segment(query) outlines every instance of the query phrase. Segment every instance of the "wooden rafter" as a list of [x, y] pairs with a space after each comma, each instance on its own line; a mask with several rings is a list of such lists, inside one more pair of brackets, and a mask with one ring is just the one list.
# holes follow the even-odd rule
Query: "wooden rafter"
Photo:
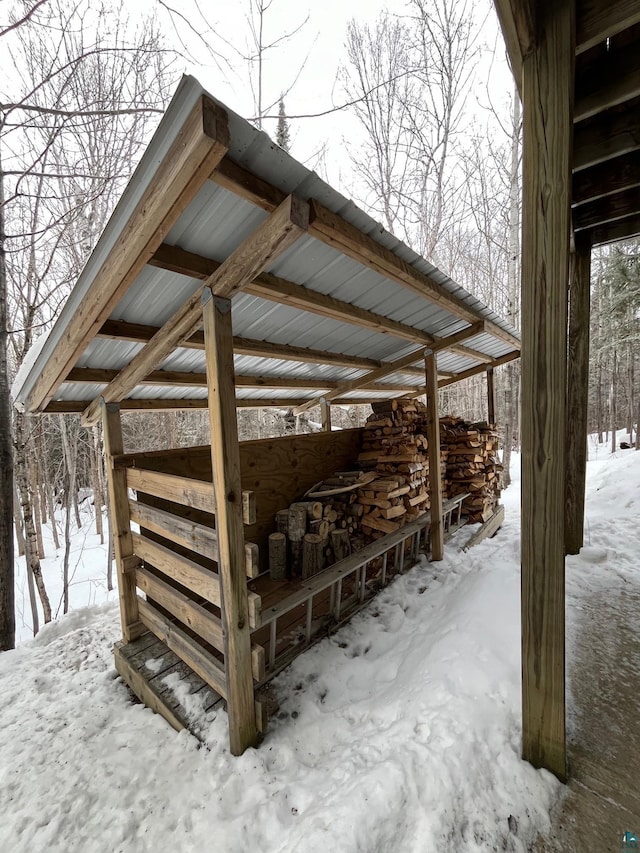
[[592, 228], [588, 232], [593, 246], [601, 245], [617, 241], [631, 238], [640, 235], [640, 213], [637, 213], [632, 216]]
[[574, 125], [573, 164], [574, 170], [584, 169], [634, 151], [640, 149], [640, 98], [635, 98], [586, 120], [578, 122]]
[[635, 39], [630, 37], [637, 28], [632, 28], [616, 38], [624, 44], [618, 45], [616, 39], [613, 40], [611, 50], [607, 50], [605, 45], [599, 45], [579, 57], [579, 67], [576, 67], [576, 83], [574, 113], [574, 121], [579, 122], [612, 107], [630, 100], [640, 95], [640, 56]]
[[[216, 296], [228, 298], [259, 273], [265, 265], [287, 249], [305, 232], [308, 222], [308, 205], [294, 196], [288, 196], [270, 216], [232, 252], [226, 260], [206, 279], [204, 283], [167, 322], [107, 387], [103, 392], [104, 399], [108, 402], [122, 399], [184, 339], [190, 337], [202, 321], [201, 297], [205, 286]], [[99, 415], [98, 400], [92, 402], [83, 415], [84, 423], [93, 423]]]
[[[428, 300], [432, 301], [461, 319], [471, 323], [483, 318], [462, 300], [447, 291], [427, 275], [404, 261], [397, 255], [315, 200], [310, 199], [310, 210], [309, 235], [338, 250], [362, 264]], [[282, 195], [281, 191], [253, 175], [227, 157], [219, 165], [211, 176], [213, 181], [266, 210], [272, 210]], [[517, 338], [490, 321], [486, 321], [486, 332], [512, 345], [520, 346]]]
[[640, 148], [629, 153], [574, 173], [572, 184], [572, 198], [575, 205], [582, 204], [599, 199], [605, 196], [614, 194], [620, 191], [640, 186]]
[[[435, 352], [439, 350], [448, 349], [453, 345], [482, 333], [484, 329], [484, 322], [481, 321], [451, 336], [442, 339], [436, 344], [429, 348], [422, 348], [358, 378], [346, 382], [338, 383], [334, 389], [325, 395], [323, 399], [328, 402], [357, 389], [370, 387], [373, 382], [395, 372], [400, 372], [409, 365], [414, 364], [417, 359], [423, 359], [427, 352]], [[299, 414], [315, 406], [320, 404], [320, 397], [303, 404], [295, 410], [295, 414]], [[481, 357], [486, 361], [486, 356]]]
[[[327, 364], [343, 367], [370, 370], [383, 366], [385, 362], [375, 359], [329, 351], [294, 346], [234, 336], [234, 354], [304, 363]], [[97, 336], [107, 339], [146, 343], [157, 333], [158, 327], [121, 321], [108, 320], [102, 326]], [[197, 332], [181, 343], [182, 347], [204, 351], [204, 338], [202, 330]], [[423, 376], [423, 370], [407, 368], [405, 372], [418, 376]]]
[[[109, 315], [206, 180], [228, 149], [229, 137], [227, 114], [220, 106], [203, 96], [198, 101], [187, 117], [176, 139], [159, 166], [152, 181], [144, 192], [66, 327], [65, 333], [56, 344], [25, 403], [27, 411], [38, 411], [44, 407], [86, 346]], [[95, 421], [99, 414], [95, 405], [93, 414]]]
[[576, 13], [576, 54], [581, 53], [610, 38], [640, 22], [640, 4], [635, 0], [581, 0]]
[[607, 195], [582, 205], [573, 208], [573, 225], [575, 230], [580, 230], [606, 224], [640, 213], [640, 186], [635, 186], [612, 195]]

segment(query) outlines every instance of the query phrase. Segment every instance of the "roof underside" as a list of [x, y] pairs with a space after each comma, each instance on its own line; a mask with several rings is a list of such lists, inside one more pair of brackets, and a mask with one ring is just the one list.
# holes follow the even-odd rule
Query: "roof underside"
[[[594, 246], [640, 236], [640, 3], [635, 0], [593, 0], [587, 3], [576, 3], [576, 45], [572, 201], [573, 228], [577, 238], [587, 240]], [[536, 18], [540, 4], [533, 0], [494, 0], [516, 81], [520, 89], [523, 62], [535, 46]]]
[[[262, 269], [263, 273], [232, 296], [237, 405], [286, 404], [303, 405], [328, 394], [338, 401], [380, 399], [423, 391], [424, 346], [436, 349], [441, 385], [518, 357], [518, 335], [497, 315], [383, 229], [379, 225], [238, 116], [227, 110], [230, 142], [219, 167], [203, 181], [169, 229], [158, 235], [129, 283], [109, 278], [109, 287], [120, 297], [105, 309], [86, 310], [104, 267], [114, 258], [137, 203], [148, 193], [189, 109], [207, 96], [193, 78], [185, 78], [45, 345], [18, 390], [15, 402], [28, 411], [80, 411], [107, 391], [112, 381], [202, 286], [207, 274], [249, 241], [283, 195], [315, 200], [368, 239], [368, 250], [347, 249], [312, 228]], [[128, 408], [191, 407], [205, 404], [207, 394], [205, 356], [202, 333], [196, 330], [119, 399]], [[68, 342], [75, 329], [82, 339], [57, 376], [51, 366], [69, 355]], [[35, 391], [44, 371], [51, 372], [51, 383], [38, 395]], [[457, 336], [450, 348], [439, 339]], [[414, 351], [417, 356], [412, 364], [404, 358]], [[404, 359], [397, 370], [386, 365]], [[365, 382], [373, 370], [375, 382]], [[383, 263], [374, 256], [382, 250]]]

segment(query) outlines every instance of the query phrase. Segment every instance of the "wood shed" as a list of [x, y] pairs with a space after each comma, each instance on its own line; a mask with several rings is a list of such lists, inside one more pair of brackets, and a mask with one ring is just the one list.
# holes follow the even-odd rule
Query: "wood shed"
[[[441, 435], [437, 402], [437, 388], [479, 373], [487, 373], [492, 422], [493, 368], [520, 357], [519, 337], [507, 323], [246, 122], [186, 77], [181, 83], [146, 152], [52, 330], [22, 371], [16, 404], [28, 413], [81, 412], [87, 425], [102, 417], [118, 575], [123, 640], [116, 645], [116, 667], [137, 696], [179, 728], [186, 724], [182, 714], [154, 684], [154, 674], [144, 663], [150, 656], [179, 677], [190, 691], [198, 691], [204, 708], [227, 707], [231, 752], [238, 754], [255, 743], [269, 716], [264, 697], [269, 680], [328, 627], [339, 625], [427, 548], [439, 560], [446, 535], [459, 525], [465, 493], [443, 494]], [[211, 446], [127, 454], [123, 445], [120, 415], [123, 410], [153, 411], [184, 408], [209, 409]], [[297, 412], [321, 405], [324, 431], [249, 442], [238, 441], [237, 407], [285, 406]], [[279, 533], [278, 512], [300, 504], [321, 504], [307, 510], [313, 543], [325, 540], [316, 553], [289, 530], [289, 548], [308, 564], [285, 577], [268, 572], [270, 537]], [[374, 414], [364, 429], [331, 431], [331, 404], [373, 403]], [[457, 424], [451, 419], [442, 433], [473, 439], [473, 447], [495, 450], [490, 426]], [[323, 522], [333, 514], [341, 525], [328, 547]], [[355, 550], [339, 532], [369, 531]], [[353, 505], [376, 509], [354, 523]], [[383, 456], [395, 435], [398, 453], [392, 461]]]

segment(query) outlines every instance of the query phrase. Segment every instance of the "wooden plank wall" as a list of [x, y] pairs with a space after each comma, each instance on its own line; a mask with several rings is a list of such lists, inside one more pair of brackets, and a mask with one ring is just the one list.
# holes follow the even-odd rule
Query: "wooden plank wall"
[[[244, 527], [245, 540], [255, 542], [259, 547], [261, 567], [266, 568], [267, 538], [274, 528], [274, 517], [277, 510], [286, 507], [317, 482], [337, 470], [353, 469], [359, 452], [362, 439], [362, 429], [333, 431], [241, 442], [239, 446], [242, 488], [256, 492], [256, 524]], [[166, 451], [133, 454], [126, 457], [137, 467], [211, 481], [211, 448], [207, 445]], [[185, 509], [185, 516], [200, 521], [197, 511]], [[145, 497], [143, 501], [165, 508], [160, 501]]]

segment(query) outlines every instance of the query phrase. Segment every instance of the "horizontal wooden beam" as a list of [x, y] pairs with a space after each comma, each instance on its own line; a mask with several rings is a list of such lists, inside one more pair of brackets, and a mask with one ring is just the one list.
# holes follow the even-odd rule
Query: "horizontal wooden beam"
[[[413, 364], [419, 359], [424, 358], [427, 352], [434, 353], [440, 350], [449, 349], [454, 345], [484, 332], [484, 321], [479, 321], [466, 329], [442, 339], [428, 348], [424, 347], [356, 379], [336, 384], [335, 388], [324, 396], [324, 400], [330, 401], [360, 388], [372, 388], [377, 380], [396, 372], [400, 372], [409, 365]], [[307, 402], [295, 409], [294, 413], [299, 414], [321, 403], [320, 398]], [[486, 361], [487, 356], [483, 354], [482, 359]]]
[[[438, 283], [335, 213], [326, 208], [318, 201], [310, 199], [309, 235], [341, 252], [381, 275], [392, 280], [427, 300], [436, 304], [469, 323], [484, 319], [461, 299], [450, 293]], [[253, 175], [226, 156], [211, 176], [213, 181], [266, 210], [272, 210], [282, 195], [281, 191]], [[515, 346], [520, 346], [517, 338], [490, 321], [485, 321], [487, 332]]]
[[[257, 276], [265, 265], [285, 251], [307, 230], [309, 210], [307, 204], [293, 196], [288, 196], [225, 260], [207, 279], [204, 283], [164, 325], [158, 332], [104, 390], [101, 395], [107, 403], [121, 400], [183, 340], [191, 336], [203, 320], [201, 299], [205, 289], [215, 296], [227, 298]], [[87, 408], [83, 416], [83, 424], [93, 424], [99, 415], [99, 400], [94, 400]]]
[[26, 402], [26, 411], [42, 410], [70, 369], [112, 311], [183, 212], [196, 195], [229, 146], [228, 118], [224, 109], [203, 95], [194, 106], [181, 127], [174, 143], [159, 165], [152, 180], [129, 217], [114, 245], [90, 283], [85, 294], [48, 359]]
[[593, 246], [601, 245], [635, 237], [640, 235], [640, 212], [632, 216], [592, 228], [588, 232]]
[[578, 122], [574, 125], [573, 160], [573, 169], [578, 171], [640, 149], [640, 98], [635, 98], [586, 120]]
[[593, 49], [597, 55], [591, 58], [590, 53], [582, 54], [581, 60], [585, 59], [585, 67], [576, 63], [574, 121], [579, 122], [612, 107], [630, 100], [640, 95], [640, 52], [633, 41], [618, 48], [614, 40], [609, 51]]
[[[369, 370], [384, 366], [387, 362], [376, 359], [330, 351], [314, 349], [234, 336], [234, 354], [305, 363], [322, 364], [330, 364], [341, 367]], [[140, 324], [109, 320], [103, 324], [98, 336], [107, 339], [146, 343], [159, 331], [158, 327]], [[204, 337], [202, 331], [197, 331], [179, 346], [204, 351]], [[408, 367], [403, 372], [421, 377], [424, 373], [422, 369]]]
[[581, 230], [609, 223], [640, 213], [640, 186], [635, 186], [630, 189], [611, 195], [604, 196], [593, 201], [574, 207], [572, 213], [574, 230]]
[[576, 54], [582, 53], [601, 42], [640, 22], [640, 5], [637, 0], [582, 0], [577, 4], [576, 17]]
[[520, 351], [518, 350], [507, 354], [483, 365], [479, 365], [475, 367], [457, 374], [453, 378], [440, 380], [437, 387], [441, 388], [485, 372], [490, 367], [497, 367], [511, 362], [520, 358]]
[[640, 148], [635, 151], [582, 170], [574, 173], [572, 185], [572, 196], [573, 204], [580, 204], [591, 201], [631, 188], [640, 186]]
[[[235, 387], [287, 389], [330, 390], [339, 388], [340, 383], [336, 380], [326, 380], [321, 378], [259, 375], [235, 375]], [[207, 387], [207, 374], [161, 370], [150, 373], [141, 380], [140, 385], [152, 386]], [[70, 371], [67, 382], [98, 384], [109, 384], [119, 375], [119, 371], [111, 369], [75, 368]], [[397, 383], [385, 385], [366, 380], [366, 376], [359, 383], [367, 389], [396, 391], [408, 390], [411, 386], [406, 383]], [[387, 363], [386, 367], [377, 369], [374, 373], [384, 376], [400, 369]]]

